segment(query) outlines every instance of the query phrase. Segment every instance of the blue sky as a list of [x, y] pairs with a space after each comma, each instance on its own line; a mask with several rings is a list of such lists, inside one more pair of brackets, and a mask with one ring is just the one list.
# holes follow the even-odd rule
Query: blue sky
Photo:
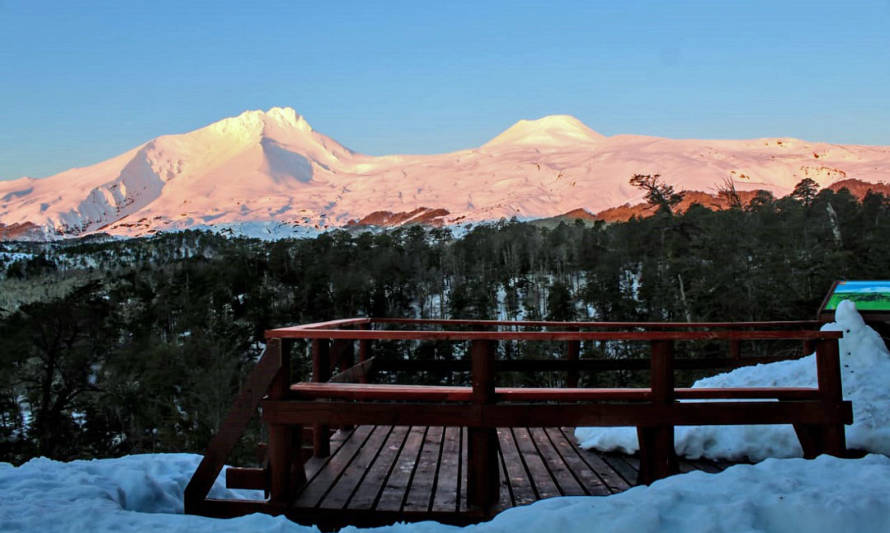
[[185, 132], [248, 109], [291, 106], [316, 128], [355, 150], [368, 154], [445, 152], [480, 145], [517, 120], [558, 113], [572, 114], [602, 134], [635, 133], [681, 138], [741, 138], [787, 136], [841, 143], [890, 144], [890, 1], [784, 2], [731, 1], [611, 2], [227, 2], [56, 2], [0, 0], [0, 179], [46, 175], [107, 159], [161, 134]]

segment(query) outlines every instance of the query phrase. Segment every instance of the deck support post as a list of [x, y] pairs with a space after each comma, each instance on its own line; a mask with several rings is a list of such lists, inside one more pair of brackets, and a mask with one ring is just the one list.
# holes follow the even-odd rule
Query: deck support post
[[[833, 412], [838, 412], [842, 409], [843, 399], [838, 339], [820, 339], [816, 345], [816, 353], [818, 386], [826, 411]], [[833, 423], [822, 426], [821, 437], [822, 452], [841, 457], [845, 456], [847, 451], [846, 446], [844, 423]]]
[[[467, 499], [469, 504], [487, 513], [498, 502], [499, 492], [498, 436], [496, 428], [488, 427], [468, 427]], [[495, 402], [495, 365], [496, 341], [474, 340], [471, 344], [470, 354], [471, 358], [471, 377], [473, 392], [473, 405], [478, 408]]]
[[[300, 451], [302, 439], [302, 427], [277, 424], [270, 424], [268, 428], [269, 434], [268, 452], [269, 486], [270, 502], [287, 504], [294, 494], [297, 488], [306, 482], [302, 458]], [[290, 353], [293, 341], [283, 341], [279, 339], [269, 339], [266, 349], [278, 354], [281, 361], [281, 366], [269, 387], [268, 398], [272, 400], [281, 400], [286, 398], [291, 380]]]
[[[566, 348], [566, 361], [576, 362], [579, 360], [580, 348], [580, 340], [567, 341]], [[567, 373], [566, 384], [567, 388], [577, 388], [579, 379], [579, 371], [577, 366], [573, 366]], [[571, 328], [570, 331], [578, 331], [578, 328]]]
[[[654, 426], [638, 426], [637, 430], [640, 452], [640, 468], [637, 483], [647, 484], [679, 472], [674, 443], [674, 425], [656, 425]], [[673, 351], [673, 342], [669, 340], [657, 340], [651, 342], [651, 386], [653, 402], [656, 406], [665, 406], [674, 402]]]
[[[364, 363], [368, 359], [368, 355], [370, 351], [370, 340], [366, 339], [362, 339], [358, 341], [358, 353], [359, 363]], [[367, 372], [363, 372], [359, 379], [359, 383], [368, 383], [368, 377]], [[366, 330], [370, 329], [368, 324], [361, 324], [358, 329]]]
[[[330, 378], [330, 345], [328, 339], [313, 339], [311, 345], [313, 366], [312, 377], [312, 382], [327, 382]], [[313, 424], [313, 453], [315, 457], [326, 457], [330, 455], [330, 431], [328, 425]]]
[[729, 344], [730, 358], [738, 362], [741, 358], [741, 345], [740, 347], [741, 341], [738, 339], [730, 339]]
[[[354, 366], [355, 362], [354, 341], [347, 339], [334, 339], [331, 345], [330, 352], [330, 360], [331, 372], [342, 372]], [[354, 427], [350, 425], [339, 426], [339, 429], [347, 431]]]

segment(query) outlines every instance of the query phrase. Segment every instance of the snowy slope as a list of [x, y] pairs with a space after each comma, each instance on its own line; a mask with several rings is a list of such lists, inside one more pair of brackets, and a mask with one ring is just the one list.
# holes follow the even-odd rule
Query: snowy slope
[[[852, 302], [845, 300], [838, 305], [835, 322], [824, 325], [822, 330], [843, 331], [845, 336], [839, 341], [844, 399], [852, 401], [854, 422], [846, 428], [847, 447], [890, 455], [890, 353], [878, 333], [866, 325]], [[676, 453], [692, 458], [735, 459], [748, 458], [755, 461], [770, 457], [799, 457], [803, 453], [791, 425], [709, 426], [676, 428]], [[817, 387], [815, 354], [803, 358], [739, 368], [730, 372], [698, 380], [693, 386], [706, 388], [775, 386]], [[582, 447], [633, 453], [639, 450], [635, 428], [576, 428], [575, 435]]]
[[[717, 474], [694, 472], [661, 480], [648, 487], [641, 486], [613, 496], [553, 498], [503, 512], [489, 522], [461, 528], [429, 521], [379, 528], [374, 531], [443, 533], [461, 530], [506, 533], [550, 531], [588, 533], [602, 532], [667, 533], [699, 531], [718, 532], [890, 532], [890, 458], [873, 454], [857, 461], [824, 456], [811, 461], [800, 459], [770, 459], [756, 465], [737, 465]], [[159, 454], [63, 463], [37, 458], [17, 468], [0, 462], [0, 530], [7, 532], [45, 532], [86, 531], [99, 533], [136, 531], [231, 532], [318, 532], [316, 528], [293, 524], [285, 518], [258, 514], [224, 520], [182, 514], [182, 492], [201, 457], [187, 454]], [[219, 479], [212, 492], [213, 497], [235, 498]], [[349, 527], [341, 531], [362, 531]]]
[[249, 111], [185, 134], [162, 136], [106, 162], [41, 179], [24, 178], [0, 182], [0, 227], [32, 223], [48, 237], [84, 234], [100, 230], [114, 234], [136, 236], [156, 231], [225, 224], [236, 229], [243, 223], [280, 225], [305, 231], [345, 225], [376, 212], [408, 213], [422, 207], [448, 212], [437, 220], [438, 224], [497, 219], [504, 217], [537, 218], [555, 216], [581, 207], [593, 212], [643, 199], [640, 191], [628, 185], [630, 175], [659, 173], [679, 190], [713, 191], [725, 178], [733, 177], [740, 190], [765, 188], [779, 195], [787, 194], [799, 180], [809, 176], [823, 186], [845, 179], [872, 181], [890, 175], [890, 147], [845, 146], [786, 139], [735, 141], [676, 140], [632, 135], [602, 136], [571, 116], [561, 115], [520, 121], [479, 148], [438, 155], [398, 155], [375, 157], [355, 153], [316, 131], [291, 108], [273, 108], [268, 111]]

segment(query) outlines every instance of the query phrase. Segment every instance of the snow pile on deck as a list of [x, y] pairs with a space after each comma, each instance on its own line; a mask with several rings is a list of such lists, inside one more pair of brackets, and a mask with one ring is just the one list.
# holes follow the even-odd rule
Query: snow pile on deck
[[[747, 531], [782, 532], [890, 531], [890, 458], [874, 455], [858, 460], [845, 460], [823, 455], [812, 462], [801, 459], [767, 460], [755, 465], [736, 465], [717, 475], [694, 472], [673, 477], [608, 497], [577, 497], [555, 498], [505, 511], [489, 522], [465, 528], [479, 532], [560, 531], [564, 533], [606, 531], [618, 532]], [[182, 515], [182, 492], [201, 456], [184, 454], [160, 454], [64, 463], [37, 458], [17, 468], [0, 462], [0, 530], [5, 532], [24, 531], [187, 531], [191, 533], [226, 531], [309, 532], [318, 529], [292, 523], [284, 518], [257, 514], [228, 520]], [[386, 531], [439, 533], [461, 529], [432, 522], [380, 528]], [[224, 489], [219, 481], [210, 494], [215, 497], [235, 497], [236, 492]], [[343, 531], [361, 531], [350, 527]]]
[[[844, 398], [853, 402], [854, 423], [846, 428], [847, 447], [890, 455], [890, 355], [879, 334], [866, 325], [852, 302], [843, 300], [836, 311], [836, 322], [823, 325], [823, 330], [844, 331], [844, 337], [839, 342]], [[797, 438], [791, 425], [754, 425], [750, 426], [701, 426], [676, 428], [676, 453], [692, 458], [733, 459], [747, 458], [756, 461], [769, 457], [798, 457], [803, 454]], [[766, 386], [817, 387], [815, 354], [800, 359], [746, 367], [699, 380], [692, 387], [745, 387]], [[575, 434], [582, 447], [608, 451], [636, 452], [638, 448], [635, 428], [577, 428]]]

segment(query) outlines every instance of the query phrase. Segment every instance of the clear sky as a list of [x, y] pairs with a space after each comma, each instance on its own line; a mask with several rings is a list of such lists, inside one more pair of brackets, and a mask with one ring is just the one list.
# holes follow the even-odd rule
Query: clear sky
[[680, 138], [742, 138], [785, 136], [840, 143], [890, 145], [890, 1], [710, 1], [598, 2], [378, 1], [340, 2], [256, 1], [46, 2], [38, 0], [0, 0], [0, 179], [44, 176], [107, 159], [162, 134], [186, 132], [249, 109], [291, 106], [315, 128], [357, 151], [370, 154], [443, 152], [480, 145], [519, 119], [559, 113], [572, 114], [602, 134], [634, 133]]

